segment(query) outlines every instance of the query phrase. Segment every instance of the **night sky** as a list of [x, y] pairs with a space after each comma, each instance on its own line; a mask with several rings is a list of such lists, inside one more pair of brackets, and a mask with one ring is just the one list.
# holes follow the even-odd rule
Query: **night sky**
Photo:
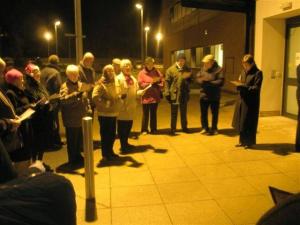
[[[59, 55], [62, 57], [68, 57], [69, 53], [68, 48], [68, 38], [64, 37], [65, 33], [74, 33], [74, 9], [73, 0], [10, 0], [1, 3], [0, 12], [0, 57], [6, 57], [7, 56], [16, 58], [21, 57], [47, 57], [47, 43], [42, 35], [47, 30], [51, 31], [54, 37], [54, 22], [57, 18], [62, 22], [62, 26], [58, 28], [58, 41]], [[83, 34], [87, 36], [84, 40], [84, 51], [90, 51], [94, 53], [96, 57], [112, 58], [113, 57], [140, 57], [140, 12], [135, 7], [136, 0], [82, 0], [82, 24]], [[158, 29], [160, 21], [161, 0], [144, 0], [144, 25], [149, 24], [152, 32], [149, 35], [149, 52], [151, 55], [155, 54], [153, 46], [155, 45], [154, 34]], [[71, 56], [75, 58], [75, 49], [74, 40], [71, 40]], [[50, 45], [50, 53], [55, 53], [55, 44], [54, 39]]]

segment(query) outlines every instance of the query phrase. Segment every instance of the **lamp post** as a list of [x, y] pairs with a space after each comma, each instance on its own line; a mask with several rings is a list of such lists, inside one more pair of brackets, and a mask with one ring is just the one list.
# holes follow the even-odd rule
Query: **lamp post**
[[56, 49], [56, 53], [58, 56], [58, 44], [57, 31], [57, 27], [60, 26], [61, 22], [58, 20], [59, 21], [55, 21], [54, 25], [55, 31], [55, 35]]
[[147, 25], [144, 30], [145, 30], [145, 54], [146, 58], [148, 55], [148, 33], [150, 29], [149, 25], [148, 27]]
[[144, 58], [144, 47], [143, 32], [143, 26], [144, 28], [143, 21], [143, 5], [139, 3], [138, 3], [135, 5], [138, 10], [140, 10], [141, 20], [141, 59], [143, 62]]
[[49, 44], [50, 40], [52, 40], [52, 34], [48, 31], [44, 33], [44, 37], [47, 42], [47, 51], [48, 57], [50, 53]]
[[155, 38], [157, 41], [157, 50], [156, 48], [157, 52], [157, 56], [156, 54], [157, 58], [159, 55], [159, 47], [160, 41], [161, 41], [163, 37], [161, 33], [159, 32], [158, 32], [155, 37]]

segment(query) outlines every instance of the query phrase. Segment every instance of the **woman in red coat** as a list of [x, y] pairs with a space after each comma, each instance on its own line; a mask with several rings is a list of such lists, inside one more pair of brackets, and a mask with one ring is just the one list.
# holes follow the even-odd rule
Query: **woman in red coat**
[[142, 122], [142, 126], [141, 131], [143, 135], [149, 132], [148, 128], [149, 118], [150, 114], [150, 125], [151, 133], [157, 133], [157, 112], [158, 104], [161, 99], [161, 93], [163, 86], [163, 77], [161, 73], [154, 67], [154, 59], [148, 56], [145, 60], [145, 65], [144, 69], [139, 72], [138, 77], [138, 83], [140, 88], [145, 90], [142, 95], [141, 99], [143, 110]]

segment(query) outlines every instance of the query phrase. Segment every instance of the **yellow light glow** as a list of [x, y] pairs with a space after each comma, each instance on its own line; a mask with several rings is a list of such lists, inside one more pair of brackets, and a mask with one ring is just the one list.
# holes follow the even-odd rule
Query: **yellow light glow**
[[159, 33], [161, 32], [157, 33], [155, 37], [157, 41], [161, 41], [163, 37], [161, 33]]
[[47, 32], [44, 33], [44, 38], [47, 40], [45, 41], [50, 41], [52, 38], [52, 34], [51, 33], [47, 31]]
[[151, 27], [147, 26], [144, 28], [147, 33], [150, 29], [150, 28]]
[[58, 20], [59, 21], [55, 21], [54, 25], [56, 26], [60, 26], [61, 24], [62, 23]]
[[134, 6], [136, 6], [136, 8], [141, 10], [143, 7], [143, 5], [139, 3], [138, 3]]

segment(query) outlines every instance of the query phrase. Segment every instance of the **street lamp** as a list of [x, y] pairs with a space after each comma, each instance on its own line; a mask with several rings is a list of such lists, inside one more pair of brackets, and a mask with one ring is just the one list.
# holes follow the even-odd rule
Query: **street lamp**
[[159, 32], [158, 32], [155, 37], [155, 38], [157, 41], [157, 58], [159, 54], [159, 46], [161, 39], [162, 41], [163, 35]]
[[138, 10], [140, 10], [141, 20], [141, 59], [143, 62], [144, 58], [144, 47], [143, 32], [143, 26], [144, 28], [143, 21], [143, 5], [139, 3], [138, 3], [135, 5]]
[[151, 27], [147, 26], [144, 28], [145, 32], [145, 54], [146, 58], [148, 55], [148, 33], [150, 29], [150, 28]]
[[47, 51], [49, 57], [49, 43], [51, 39], [52, 41], [52, 34], [48, 31], [44, 33], [44, 37], [47, 42]]
[[55, 35], [56, 49], [56, 53], [58, 56], [58, 44], [57, 31], [57, 27], [61, 25], [61, 23], [58, 19], [58, 21], [55, 21], [54, 25], [55, 31]]

